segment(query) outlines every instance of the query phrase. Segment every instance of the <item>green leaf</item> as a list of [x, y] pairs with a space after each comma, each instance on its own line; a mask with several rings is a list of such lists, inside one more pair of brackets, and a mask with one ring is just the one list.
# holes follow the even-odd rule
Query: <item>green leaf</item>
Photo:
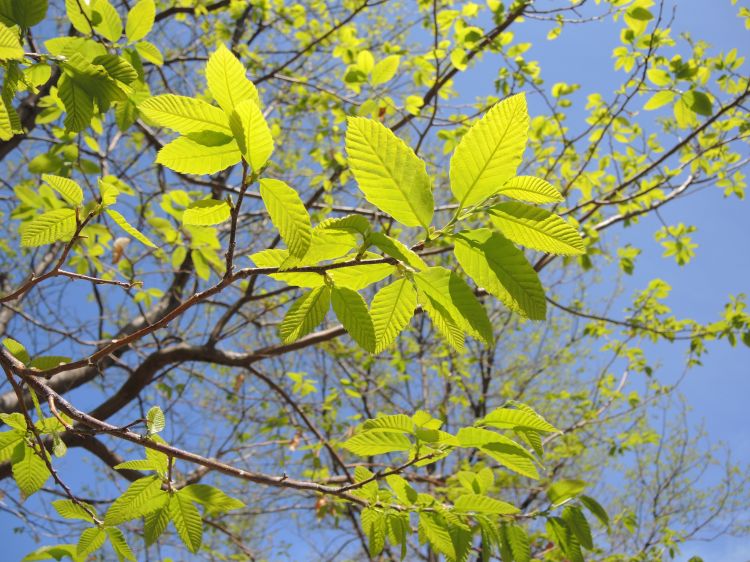
[[114, 466], [113, 468], [117, 470], [138, 470], [157, 471], [159, 468], [155, 463], [148, 459], [137, 459], [133, 460], [125, 461]]
[[134, 43], [144, 38], [151, 30], [154, 24], [155, 18], [155, 7], [154, 0], [139, 0], [128, 13], [125, 31], [129, 43]]
[[585, 252], [583, 241], [578, 231], [562, 218], [544, 209], [513, 202], [496, 204], [489, 209], [491, 221], [496, 228], [508, 239], [518, 244], [537, 250], [554, 254], [567, 255], [579, 255]]
[[93, 0], [90, 2], [91, 8], [91, 21], [97, 22], [94, 26], [95, 30], [111, 42], [117, 42], [123, 34], [123, 25], [120, 17], [116, 10], [108, 0]]
[[441, 267], [432, 267], [414, 275], [414, 280], [419, 291], [431, 299], [440, 303], [459, 324], [467, 332], [491, 345], [494, 340], [492, 327], [486, 311], [466, 282], [458, 274]]
[[605, 527], [609, 527], [609, 517], [605, 509], [595, 500], [589, 496], [581, 494], [578, 498], [578, 501], [592, 513]]
[[502, 529], [502, 540], [507, 543], [506, 547], [512, 554], [514, 562], [529, 562], [531, 559], [531, 551], [529, 538], [524, 528], [519, 525], [513, 524], [503, 524]]
[[152, 242], [143, 234], [134, 227], [128, 223], [124, 216], [123, 216], [118, 212], [112, 209], [106, 209], [107, 213], [117, 225], [129, 235], [135, 238], [148, 247], [156, 248], [157, 246]]
[[200, 549], [202, 541], [203, 529], [203, 524], [200, 513], [193, 503], [190, 497], [179, 491], [172, 495], [169, 505], [170, 516], [181, 539], [188, 549], [193, 553], [197, 553]]
[[529, 452], [513, 440], [494, 432], [472, 427], [466, 427], [459, 430], [456, 437], [462, 447], [476, 447], [509, 469], [530, 478], [538, 479], [539, 475], [532, 456]]
[[158, 47], [147, 41], [138, 41], [134, 46], [141, 58], [158, 66], [162, 66], [164, 62], [163, 56]]
[[659, 108], [672, 102], [676, 96], [675, 92], [668, 90], [664, 90], [656, 93], [645, 103], [644, 108], [646, 110], [654, 110]]
[[227, 202], [213, 199], [205, 199], [190, 203], [183, 213], [182, 220], [183, 224], [205, 226], [215, 225], [224, 222], [230, 218], [231, 208]]
[[27, 424], [26, 419], [22, 413], [18, 412], [14, 412], [9, 414], [5, 413], [0, 414], [0, 419], [7, 425], [25, 434], [27, 430]]
[[105, 530], [115, 553], [118, 557], [119, 562], [125, 560], [129, 560], [135, 562], [137, 560], [128, 543], [124, 535], [120, 529], [111, 527], [107, 527]]
[[0, 462], [4, 462], [10, 460], [12, 457], [15, 449], [19, 443], [23, 442], [25, 432], [25, 428], [23, 432], [19, 431], [12, 431], [0, 432]]
[[386, 533], [386, 517], [385, 512], [368, 507], [361, 510], [361, 514], [362, 528], [368, 540], [369, 552], [371, 558], [376, 558], [382, 551], [385, 545]]
[[467, 513], [476, 513], [490, 515], [506, 515], [518, 513], [521, 510], [509, 503], [482, 495], [476, 494], [467, 494], [461, 496], [455, 500], [454, 507], [457, 511]]
[[521, 161], [527, 139], [529, 120], [524, 94], [517, 94], [506, 99], [493, 106], [482, 119], [473, 125], [460, 141], [451, 159], [450, 166], [450, 176], [451, 188], [461, 208], [469, 207], [481, 202], [498, 192], [507, 181], [514, 176], [517, 168]]
[[591, 530], [589, 524], [580, 508], [573, 506], [568, 506], [563, 509], [562, 517], [572, 531], [581, 546], [589, 550], [593, 549], [593, 540]]
[[192, 133], [200, 133], [206, 131], [216, 131], [227, 135], [231, 134], [228, 118], [222, 110], [202, 100], [178, 95], [166, 94], [149, 98], [138, 105], [138, 110], [148, 119], [160, 126], [166, 127], [178, 133], [185, 135]]
[[564, 200], [559, 191], [553, 186], [543, 179], [531, 176], [515, 176], [506, 181], [497, 192], [500, 195], [526, 202], [541, 204], [548, 203], [560, 202]]
[[27, 367], [43, 371], [65, 364], [69, 363], [73, 360], [69, 357], [57, 356], [43, 356], [36, 358], [29, 363]]
[[118, 80], [126, 84], [130, 84], [138, 78], [138, 73], [132, 65], [122, 57], [112, 54], [104, 54], [93, 59], [93, 64], [100, 65], [104, 68], [111, 78]]
[[65, 3], [68, 19], [76, 30], [85, 35], [91, 34], [93, 30], [91, 26], [91, 9], [88, 4], [89, 3], [78, 0], [65, 0]]
[[682, 98], [683, 103], [692, 111], [700, 115], [707, 116], [711, 116], [713, 112], [712, 109], [712, 102], [710, 97], [705, 93], [694, 90], [691, 90], [684, 93]]
[[456, 551], [447, 525], [443, 517], [436, 513], [422, 511], [419, 515], [419, 523], [418, 528], [421, 542], [427, 541], [436, 551], [443, 554], [450, 560], [456, 560]]
[[23, 558], [21, 562], [28, 562], [54, 559], [59, 561], [67, 557], [71, 558], [75, 562], [79, 562], [85, 560], [85, 557], [79, 557], [77, 553], [77, 545], [73, 544], [60, 544], [56, 545], [53, 545], [41, 547]]
[[21, 245], [25, 247], [31, 247], [51, 244], [59, 240], [68, 240], [76, 229], [76, 210], [64, 208], [50, 211], [36, 217], [22, 229]]
[[143, 516], [150, 510], [157, 508], [149, 501], [158, 495], [161, 490], [161, 478], [155, 475], [138, 479], [132, 483], [126, 491], [111, 504], [105, 516], [104, 523], [107, 525], [118, 525], [123, 522]]
[[64, 177], [43, 174], [42, 179], [61, 195], [62, 195], [65, 200], [76, 206], [80, 206], [83, 202], [83, 193], [80, 185], [74, 181]]
[[166, 423], [164, 414], [160, 407], [154, 406], [147, 411], [146, 421], [149, 434], [157, 434], [165, 429]]
[[544, 292], [537, 274], [525, 258], [522, 252], [503, 236], [485, 228], [472, 231], [464, 231], [456, 235], [454, 253], [465, 272], [479, 285], [498, 298], [510, 309], [533, 320], [544, 320], [546, 316], [546, 302]]
[[333, 309], [338, 319], [353, 339], [364, 349], [369, 352], [375, 352], [375, 334], [373, 324], [364, 298], [357, 292], [345, 287], [334, 287], [332, 291], [332, 297], [331, 301]]
[[586, 482], [579, 480], [562, 480], [556, 482], [549, 487], [547, 491], [547, 495], [551, 503], [555, 506], [560, 505], [572, 498], [578, 496], [586, 487]]
[[66, 116], [64, 122], [66, 129], [73, 132], [80, 132], [88, 127], [94, 114], [94, 106], [92, 96], [72, 79], [66, 75], [61, 77], [58, 87], [58, 94], [66, 110]]
[[385, 429], [403, 433], [414, 433], [414, 421], [408, 416], [404, 414], [398, 414], [388, 415], [380, 413], [374, 418], [366, 420], [362, 425], [362, 430], [379, 429]]
[[251, 170], [257, 173], [265, 166], [273, 151], [274, 145], [272, 134], [259, 106], [255, 100], [246, 100], [239, 103], [231, 113], [229, 121], [235, 139], [245, 159], [250, 165]]
[[411, 442], [403, 433], [396, 433], [386, 430], [379, 430], [375, 429], [362, 432], [352, 437], [340, 445], [358, 456], [369, 456], [401, 451], [408, 451], [411, 447]]
[[348, 233], [361, 235], [363, 239], [367, 238], [371, 231], [371, 226], [369, 221], [362, 215], [349, 215], [339, 218], [330, 218], [323, 221], [316, 226], [316, 230], [336, 230]]
[[24, 56], [24, 50], [19, 39], [18, 33], [2, 24], [0, 24], [0, 60], [22, 60]]
[[24, 364], [28, 364], [30, 361], [30, 357], [27, 350], [22, 344], [15, 340], [11, 338], [3, 338], [3, 344], [13, 356]]
[[394, 77], [398, 69], [400, 61], [400, 55], [391, 55], [378, 62], [373, 68], [371, 72], [371, 83], [375, 86], [388, 82]]
[[188, 497], [192, 501], [202, 504], [205, 508], [206, 515], [214, 515], [242, 508], [246, 505], [241, 501], [226, 494], [221, 490], [212, 486], [201, 484], [191, 484], [181, 489], [180, 492], [184, 497]]
[[312, 228], [309, 214], [297, 191], [282, 181], [274, 179], [261, 179], [260, 184], [260, 193], [274, 225], [279, 230], [281, 237], [287, 245], [290, 255], [299, 258], [304, 257], [310, 247], [312, 236]]
[[92, 506], [83, 502], [76, 503], [68, 499], [60, 499], [52, 502], [53, 506], [60, 516], [66, 519], [78, 519], [93, 523], [93, 519], [92, 514], [96, 514], [96, 512]]
[[17, 444], [13, 451], [11, 459], [13, 476], [24, 498], [29, 497], [43, 487], [50, 475], [48, 468], [44, 460], [30, 447], [24, 441]]
[[151, 510], [145, 515], [144, 524], [144, 539], [147, 547], [154, 544], [164, 531], [170, 520], [169, 495], [165, 492], [156, 504], [155, 509]]
[[386, 255], [396, 259], [409, 266], [417, 270], [427, 269], [427, 265], [420, 256], [396, 239], [379, 232], [371, 232], [368, 237], [368, 241], [382, 251]]
[[229, 114], [245, 100], [253, 100], [259, 109], [262, 105], [256, 87], [246, 76], [245, 66], [222, 44], [217, 49], [210, 57], [206, 67], [206, 76], [209, 90], [214, 98], [225, 112]]
[[402, 477], [395, 474], [386, 475], [385, 479], [387, 483], [391, 488], [400, 502], [406, 506], [414, 504], [418, 498], [418, 494], [414, 488]]
[[413, 285], [409, 280], [402, 278], [380, 289], [373, 298], [369, 312], [373, 322], [376, 343], [374, 352], [379, 353], [389, 347], [400, 333], [408, 324], [414, 313], [417, 303], [417, 295]]
[[240, 162], [241, 158], [241, 153], [236, 142], [231, 137], [214, 133], [196, 133], [189, 136], [179, 137], [161, 148], [157, 156], [156, 162], [176, 172], [187, 174], [214, 174]]
[[284, 343], [290, 343], [311, 332], [323, 321], [330, 306], [330, 287], [322, 286], [306, 293], [296, 301], [289, 310], [283, 320], [280, 327], [280, 334]]
[[44, 20], [48, 7], [48, 0], [5, 0], [0, 6], [0, 20], [9, 26], [16, 25], [28, 29]]
[[368, 201], [406, 226], [429, 226], [432, 220], [434, 205], [431, 183], [423, 161], [419, 159], [410, 147], [379, 122], [374, 120], [357, 117], [349, 117], [346, 135], [346, 146], [349, 164], [360, 188]]
[[570, 562], [584, 562], [579, 543], [572, 531], [564, 520], [559, 517], [552, 517], [547, 520], [547, 531], [548, 535], [557, 545]]
[[418, 296], [418, 301], [430, 318], [435, 327], [452, 347], [460, 353], [464, 351], [464, 333], [456, 318], [452, 315], [452, 311], [441, 303], [441, 301], [432, 297], [429, 293], [420, 293]]
[[512, 429], [525, 428], [545, 432], [557, 432], [559, 430], [533, 411], [522, 410], [518, 409], [497, 408], [485, 416], [481, 421], [481, 424], [503, 429]]
[[107, 535], [103, 527], [98, 527], [86, 528], [81, 534], [77, 546], [77, 554], [80, 556], [87, 556], [99, 549], [103, 545]]

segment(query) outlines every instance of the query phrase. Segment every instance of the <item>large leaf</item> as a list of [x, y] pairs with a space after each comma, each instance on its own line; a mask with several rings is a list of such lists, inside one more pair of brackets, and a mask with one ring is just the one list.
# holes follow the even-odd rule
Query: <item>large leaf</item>
[[213, 199], [205, 199], [190, 203], [183, 213], [182, 220], [183, 224], [190, 225], [207, 226], [219, 224], [229, 219], [231, 210], [229, 204], [225, 201], [221, 201]]
[[120, 523], [140, 517], [159, 507], [148, 501], [156, 497], [161, 490], [161, 478], [157, 476], [148, 476], [134, 481], [126, 491], [111, 504], [105, 516], [104, 522], [108, 525], [119, 525]]
[[193, 503], [189, 495], [183, 493], [179, 491], [171, 497], [169, 505], [170, 516], [181, 539], [188, 549], [193, 553], [197, 553], [200, 549], [202, 542], [203, 528], [203, 524], [200, 513]]
[[304, 257], [310, 246], [312, 235], [312, 227], [308, 212], [297, 191], [282, 181], [274, 179], [261, 179], [260, 184], [260, 193], [274, 225], [279, 231], [289, 250], [290, 255], [300, 258]]
[[536, 320], [544, 320], [546, 315], [546, 304], [544, 292], [537, 274], [520, 251], [507, 239], [500, 234], [494, 233], [488, 229], [480, 229], [473, 231], [464, 231], [455, 236], [455, 255], [465, 272], [479, 285], [498, 298], [510, 309], [526, 317]]
[[280, 327], [280, 334], [284, 343], [290, 343], [311, 332], [323, 321], [330, 306], [330, 290], [328, 286], [321, 286], [305, 294], [294, 303], [285, 316]]
[[247, 78], [245, 69], [241, 62], [222, 44], [217, 49], [210, 57], [206, 67], [206, 76], [209, 90], [224, 111], [229, 114], [242, 102], [246, 100], [252, 100], [259, 108], [261, 105], [260, 98], [257, 90], [253, 83]]
[[562, 218], [544, 209], [515, 202], [508, 202], [495, 205], [489, 210], [492, 223], [505, 237], [518, 244], [537, 250], [554, 254], [567, 255], [577, 255], [585, 252], [583, 241], [578, 231]]
[[482, 424], [503, 429], [508, 429], [525, 428], [545, 432], [557, 432], [559, 430], [533, 411], [504, 408], [497, 408], [485, 416], [481, 421]]
[[353, 339], [366, 351], [375, 352], [375, 334], [372, 320], [365, 301], [361, 295], [355, 291], [344, 287], [334, 287], [332, 291], [332, 307], [338, 319]]
[[493, 343], [493, 330], [486, 311], [466, 282], [456, 273], [441, 267], [432, 267], [414, 275], [414, 280], [420, 292], [429, 296], [429, 298], [438, 302], [449, 311], [451, 317], [458, 321], [461, 327], [469, 333], [483, 340], [489, 345]]
[[375, 429], [362, 432], [352, 437], [340, 446], [359, 456], [369, 456], [401, 451], [408, 451], [411, 447], [411, 441], [403, 434], [385, 430], [379, 430]]
[[531, 176], [517, 176], [509, 179], [498, 191], [498, 194], [522, 201], [539, 204], [559, 202], [563, 201], [563, 197], [555, 187], [543, 179]]
[[216, 173], [238, 163], [241, 159], [241, 153], [236, 142], [228, 136], [213, 134], [199, 133], [189, 136], [179, 137], [163, 147], [158, 153], [156, 162], [179, 173], [192, 174], [211, 174]]
[[273, 138], [269, 127], [256, 101], [252, 100], [246, 100], [241, 102], [235, 107], [230, 116], [230, 126], [240, 150], [253, 171], [257, 173], [265, 166], [274, 148]]
[[406, 226], [429, 226], [432, 220], [434, 205], [431, 183], [424, 164], [408, 146], [391, 131], [377, 121], [356, 117], [349, 117], [346, 135], [346, 146], [349, 164], [360, 188], [368, 201]]
[[21, 60], [24, 56], [24, 50], [20, 42], [18, 33], [0, 23], [0, 60]]
[[89, 126], [94, 112], [94, 105], [92, 96], [71, 78], [66, 75], [61, 77], [58, 88], [58, 94], [66, 110], [66, 116], [64, 122], [66, 129], [73, 132], [80, 132]]
[[21, 245], [25, 247], [30, 247], [51, 244], [59, 240], [67, 240], [76, 231], [76, 212], [72, 209], [63, 208], [50, 211], [36, 217], [22, 229]]
[[8, 26], [17, 25], [23, 28], [29, 28], [39, 23], [44, 20], [48, 7], [48, 0], [4, 0], [0, 5], [0, 21]]
[[462, 208], [477, 204], [498, 192], [508, 179], [514, 176], [522, 157], [527, 138], [529, 121], [524, 94], [517, 94], [506, 99], [497, 104], [464, 135], [451, 158], [450, 167], [450, 179], [452, 191]]
[[375, 352], [378, 353], [388, 348], [402, 330], [406, 327], [413, 315], [417, 304], [417, 295], [413, 285], [408, 279], [402, 278], [380, 289], [373, 299], [370, 309], [370, 313], [373, 323], [376, 341]]
[[76, 206], [82, 205], [83, 200], [83, 193], [81, 187], [75, 182], [67, 178], [53, 175], [43, 174], [41, 178], [56, 191], [62, 195], [68, 202]]
[[21, 442], [16, 445], [11, 458], [13, 476], [23, 496], [28, 497], [40, 490], [49, 477], [50, 473], [46, 463], [35, 451], [24, 442]]
[[155, 18], [155, 7], [154, 0], [139, 0], [128, 13], [125, 31], [127, 38], [130, 43], [136, 42], [144, 38], [151, 30], [154, 24]]
[[118, 212], [112, 209], [106, 209], [106, 212], [115, 223], [128, 234], [135, 238], [145, 245], [156, 249], [156, 245], [137, 229], [128, 223], [124, 216]]
[[138, 105], [139, 111], [146, 117], [158, 125], [171, 129], [178, 133], [186, 135], [192, 133], [199, 133], [207, 130], [216, 131], [230, 136], [231, 132], [226, 114], [219, 108], [199, 99], [178, 95], [166, 94], [149, 98]]

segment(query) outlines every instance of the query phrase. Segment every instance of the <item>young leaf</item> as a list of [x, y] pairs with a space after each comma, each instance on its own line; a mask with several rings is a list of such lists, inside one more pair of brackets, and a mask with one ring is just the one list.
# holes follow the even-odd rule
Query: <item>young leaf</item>
[[247, 78], [245, 69], [241, 62], [222, 44], [217, 49], [210, 57], [206, 67], [206, 76], [209, 90], [214, 98], [225, 112], [229, 114], [242, 102], [246, 100], [253, 100], [259, 109], [261, 104], [258, 92], [254, 84]]
[[408, 451], [411, 447], [411, 441], [403, 434], [385, 430], [368, 430], [355, 435], [343, 443], [342, 447], [359, 456], [369, 456], [401, 451]]
[[245, 506], [243, 502], [235, 498], [229, 496], [219, 489], [205, 484], [191, 484], [181, 489], [179, 493], [195, 502], [199, 503], [204, 506], [206, 515], [213, 515], [239, 509]]
[[115, 553], [118, 557], [119, 562], [126, 560], [136, 562], [136, 558], [129, 545], [128, 544], [124, 535], [120, 529], [113, 527], [107, 527], [105, 530]]
[[375, 86], [388, 82], [394, 77], [398, 69], [400, 59], [400, 55], [391, 55], [378, 62], [373, 68], [371, 72], [371, 83]]
[[402, 278], [380, 289], [373, 299], [369, 312], [373, 322], [376, 343], [374, 352], [379, 353], [389, 347], [401, 331], [406, 327], [413, 315], [417, 304], [417, 295], [413, 285], [409, 280]]
[[43, 174], [42, 179], [61, 195], [62, 195], [65, 200], [75, 206], [80, 206], [83, 201], [83, 193], [81, 187], [74, 181], [64, 177]]
[[4, 462], [9, 460], [12, 458], [15, 448], [23, 441], [25, 433], [25, 427], [23, 431], [12, 431], [0, 432], [0, 462]]
[[64, 122], [66, 130], [73, 132], [79, 132], [84, 130], [90, 125], [94, 112], [94, 102], [93, 98], [87, 91], [77, 84], [69, 76], [65, 75], [60, 78], [58, 89], [58, 94], [66, 110], [66, 116]]
[[260, 184], [260, 193], [274, 225], [279, 231], [289, 250], [290, 255], [299, 258], [304, 257], [310, 247], [312, 236], [312, 227], [308, 212], [297, 191], [282, 181], [274, 179], [261, 179]]
[[13, 476], [24, 498], [27, 498], [42, 488], [50, 475], [48, 468], [44, 460], [30, 447], [24, 441], [16, 445], [11, 457], [12, 471]]
[[157, 471], [159, 467], [155, 463], [148, 459], [137, 459], [133, 460], [125, 461], [114, 466], [113, 468], [117, 470], [136, 470]]
[[162, 431], [166, 427], [166, 422], [164, 414], [160, 407], [154, 405], [147, 413], [146, 419], [147, 423], [147, 427], [149, 434], [156, 434]]
[[361, 295], [355, 291], [344, 287], [334, 287], [332, 291], [332, 307], [338, 319], [353, 339], [365, 350], [372, 353], [375, 349], [375, 334], [373, 324], [365, 301]]
[[589, 550], [593, 549], [593, 540], [591, 530], [587, 520], [581, 509], [575, 506], [568, 506], [563, 509], [562, 517], [574, 534], [582, 547]]
[[91, 505], [81, 502], [77, 503], [67, 499], [60, 499], [52, 502], [53, 506], [60, 516], [66, 519], [78, 519], [93, 523], [93, 519], [92, 514], [95, 514], [96, 512]]
[[560, 202], [564, 200], [562, 196], [556, 188], [543, 179], [531, 176], [517, 176], [511, 178], [504, 183], [497, 193], [500, 195], [526, 202], [541, 204], [548, 203]]
[[458, 274], [441, 267], [432, 267], [414, 275], [414, 280], [419, 291], [440, 304], [449, 312], [451, 318], [455, 319], [463, 329], [491, 345], [493, 341], [493, 330], [486, 311], [466, 282]]
[[379, 249], [385, 254], [402, 262], [417, 270], [427, 269], [427, 265], [420, 256], [396, 239], [379, 232], [371, 232], [367, 240]]
[[31, 247], [51, 244], [59, 240], [67, 240], [76, 231], [76, 210], [64, 208], [50, 211], [35, 217], [30, 223], [26, 225], [22, 232], [21, 245], [25, 247]]
[[525, 428], [545, 432], [557, 432], [559, 430], [533, 411], [517, 409], [497, 408], [485, 416], [481, 421], [481, 424], [503, 429], [510, 429]]
[[546, 316], [546, 302], [543, 289], [537, 274], [525, 258], [522, 252], [503, 236], [486, 229], [460, 232], [455, 238], [455, 255], [465, 272], [479, 285], [498, 298], [510, 309], [533, 320], [544, 320]]
[[163, 56], [157, 46], [147, 41], [138, 41], [134, 46], [138, 54], [145, 60], [157, 66], [162, 66], [164, 62]]
[[583, 241], [578, 231], [562, 218], [544, 209], [538, 208], [515, 202], [499, 203], [489, 209], [490, 217], [493, 224], [506, 238], [518, 244], [537, 250], [554, 254], [567, 255], [578, 255], [585, 252]]
[[91, 21], [95, 23], [94, 28], [97, 32], [113, 43], [118, 41], [122, 35], [123, 31], [123, 25], [120, 17], [116, 10], [108, 0], [93, 0], [90, 2], [91, 8]]
[[228, 136], [210, 132], [192, 134], [188, 136], [179, 137], [161, 148], [157, 156], [156, 162], [176, 172], [187, 174], [214, 174], [240, 162], [241, 158], [241, 153], [236, 142]]
[[519, 525], [513, 524], [504, 524], [502, 527], [502, 539], [507, 542], [507, 547], [512, 554], [514, 562], [530, 562], [531, 558], [531, 551], [529, 538], [524, 528]]
[[179, 491], [172, 495], [169, 504], [169, 510], [170, 516], [180, 537], [189, 550], [193, 553], [197, 553], [200, 549], [202, 541], [203, 529], [203, 524], [200, 513], [193, 503], [189, 496]]
[[222, 223], [229, 220], [231, 210], [229, 204], [225, 201], [221, 201], [213, 199], [205, 199], [190, 203], [183, 213], [182, 220], [183, 224], [188, 225], [208, 226]]
[[280, 334], [284, 343], [290, 343], [311, 332], [323, 321], [330, 305], [330, 289], [326, 286], [321, 286], [305, 294], [296, 301], [289, 310], [283, 320], [280, 327]]
[[103, 527], [98, 527], [86, 528], [81, 534], [77, 546], [77, 554], [80, 556], [87, 556], [99, 549], [103, 545], [107, 535]]
[[151, 510], [145, 515], [144, 522], [144, 538], [146, 546], [150, 546], [159, 538], [166, 528], [170, 520], [169, 495], [165, 492], [158, 500], [155, 509]]
[[246, 100], [239, 103], [231, 113], [229, 121], [232, 133], [242, 153], [253, 172], [259, 172], [266, 164], [274, 149], [274, 142], [268, 125], [257, 102], [253, 100]]
[[509, 503], [485, 496], [477, 494], [467, 494], [461, 496], [455, 500], [454, 507], [457, 511], [467, 513], [476, 513], [490, 515], [506, 515], [518, 513], [521, 510]]
[[609, 527], [609, 517], [605, 509], [595, 500], [589, 496], [581, 494], [578, 498], [578, 501], [592, 513], [605, 527]]
[[423, 511], [419, 515], [419, 534], [421, 542], [427, 541], [436, 551], [445, 555], [448, 560], [456, 560], [456, 550], [453, 543], [449, 529], [443, 517], [436, 513]]
[[551, 485], [547, 491], [547, 495], [551, 503], [555, 506], [561, 505], [568, 500], [577, 496], [584, 490], [587, 484], [583, 481], [579, 480], [560, 480]]
[[370, 558], [376, 558], [382, 551], [385, 545], [386, 533], [386, 517], [385, 512], [371, 508], [364, 508], [361, 513], [362, 528], [368, 540], [369, 552]]
[[135, 238], [148, 247], [156, 248], [157, 246], [152, 242], [143, 234], [134, 227], [128, 223], [124, 216], [123, 216], [118, 212], [112, 209], [107, 209], [106, 212], [119, 227], [131, 236]]
[[144, 38], [151, 30], [154, 24], [155, 18], [155, 7], [154, 0], [139, 0], [128, 13], [125, 31], [129, 43], [134, 43]]
[[427, 228], [432, 220], [434, 205], [431, 183], [423, 161], [419, 159], [410, 147], [379, 122], [369, 119], [349, 116], [346, 137], [346, 146], [349, 164], [360, 188], [368, 201], [406, 226], [422, 226]]
[[22, 60], [24, 56], [24, 50], [18, 38], [18, 34], [11, 29], [0, 23], [0, 60], [6, 61], [11, 60]]
[[30, 357], [28, 352], [22, 344], [15, 340], [11, 338], [4, 338], [2, 343], [14, 357], [23, 363], [27, 365], [30, 361]]
[[451, 188], [461, 208], [469, 207], [483, 201], [500, 190], [507, 180], [514, 175], [522, 157], [527, 138], [529, 121], [524, 94], [517, 94], [500, 102], [490, 109], [485, 116], [472, 126], [459, 143], [451, 159], [450, 166], [450, 176]]
[[138, 110], [147, 118], [159, 126], [166, 127], [178, 133], [185, 135], [207, 131], [214, 131], [228, 135], [231, 135], [228, 118], [222, 110], [202, 100], [178, 95], [164, 94], [147, 99], [138, 105]]
[[48, 0], [14, 0], [10, 2], [6, 0], [1, 8], [0, 17], [7, 19], [11, 22], [23, 28], [30, 28], [44, 20], [48, 7]]
[[148, 501], [157, 496], [161, 490], [161, 478], [157, 476], [148, 476], [134, 481], [126, 491], [111, 504], [105, 516], [104, 523], [107, 525], [117, 525], [126, 521], [137, 518], [158, 507]]
[[453, 317], [452, 312], [437, 299], [432, 298], [428, 293], [422, 293], [418, 295], [418, 300], [432, 321], [434, 325], [452, 347], [460, 353], [464, 350], [464, 334], [462, 329], [457, 320]]

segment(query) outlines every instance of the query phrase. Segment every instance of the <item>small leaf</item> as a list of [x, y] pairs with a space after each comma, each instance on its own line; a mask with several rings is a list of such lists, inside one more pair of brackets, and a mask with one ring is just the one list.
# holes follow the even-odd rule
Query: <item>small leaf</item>
[[274, 147], [273, 138], [269, 127], [256, 101], [252, 100], [246, 100], [239, 103], [231, 113], [229, 121], [232, 132], [241, 152], [250, 166], [253, 172], [257, 173], [265, 166], [273, 151]]
[[209, 90], [224, 111], [229, 114], [245, 100], [253, 100], [257, 107], [261, 107], [260, 97], [254, 84], [247, 78], [245, 69], [241, 62], [222, 44], [217, 49], [210, 57], [206, 67], [206, 76]]
[[573, 506], [568, 506], [563, 509], [562, 517], [576, 537], [581, 546], [589, 550], [593, 549], [593, 540], [591, 530], [589, 524], [580, 508]]
[[83, 202], [83, 193], [81, 187], [74, 181], [64, 177], [43, 174], [42, 179], [47, 183], [67, 201], [76, 206], [80, 206]]
[[297, 191], [280, 180], [272, 179], [261, 179], [260, 184], [260, 193], [274, 225], [279, 231], [282, 238], [289, 249], [289, 255], [299, 258], [304, 257], [310, 247], [312, 236], [312, 228], [309, 214]]
[[195, 502], [202, 504], [205, 508], [206, 515], [213, 515], [239, 509], [245, 506], [243, 502], [226, 494], [221, 490], [212, 486], [201, 484], [191, 484], [181, 489], [179, 493]]
[[411, 282], [404, 278], [396, 281], [380, 289], [373, 299], [370, 309], [370, 313], [373, 323], [376, 341], [375, 352], [379, 353], [390, 346], [398, 335], [408, 324], [413, 315], [417, 305], [417, 294]]
[[581, 494], [583, 495], [578, 496], [578, 501], [592, 513], [605, 527], [609, 527], [609, 517], [605, 509], [595, 500], [589, 496]]
[[225, 201], [221, 201], [213, 199], [205, 199], [190, 203], [183, 213], [182, 220], [183, 224], [188, 225], [210, 226], [222, 223], [229, 220], [231, 211], [229, 204]]
[[76, 503], [68, 499], [62, 499], [51, 502], [53, 506], [60, 516], [66, 519], [78, 519], [93, 523], [93, 519], [92, 514], [96, 514], [96, 512], [92, 506], [83, 502]]
[[154, 64], [157, 66], [162, 66], [164, 62], [163, 56], [158, 48], [153, 44], [147, 41], [138, 41], [134, 46], [139, 55], [145, 60]]
[[668, 90], [664, 90], [656, 93], [648, 100], [644, 106], [644, 110], [654, 110], [659, 108], [672, 102], [676, 96], [675, 92]]
[[503, 429], [509, 429], [526, 428], [546, 432], [557, 432], [559, 430], [549, 423], [542, 417], [532, 411], [504, 408], [497, 408], [485, 416], [481, 421], [482, 424]]
[[371, 72], [371, 83], [375, 86], [388, 82], [395, 76], [399, 66], [400, 59], [400, 55], [391, 55], [378, 62], [373, 68]]
[[148, 35], [154, 25], [155, 17], [155, 7], [154, 0], [139, 0], [128, 13], [125, 32], [129, 42], [132, 43], [139, 41]]
[[147, 423], [147, 427], [149, 434], [157, 434], [164, 430], [166, 423], [164, 414], [160, 407], [154, 405], [147, 413], [146, 419]]
[[373, 324], [365, 301], [361, 295], [355, 291], [344, 287], [334, 287], [332, 291], [332, 297], [331, 301], [333, 309], [338, 319], [354, 340], [365, 350], [372, 353], [375, 349], [375, 334]]
[[531, 176], [515, 176], [506, 181], [497, 193], [504, 196], [522, 201], [539, 204], [560, 202], [564, 200], [559, 191], [553, 186], [543, 179]]
[[560, 505], [568, 500], [577, 496], [584, 490], [587, 484], [583, 481], [579, 480], [562, 480], [556, 482], [549, 487], [547, 491], [547, 495], [551, 503], [556, 506]]
[[11, 338], [3, 338], [3, 344], [13, 356], [24, 364], [28, 364], [30, 361], [30, 357], [26, 349], [22, 344], [15, 340]]
[[118, 212], [112, 209], [106, 209], [107, 213], [118, 226], [128, 234], [134, 238], [135, 238], [148, 247], [156, 248], [157, 246], [152, 242], [143, 234], [134, 227], [128, 223], [124, 216], [123, 216]]
[[491, 515], [506, 515], [518, 513], [520, 510], [511, 504], [496, 499], [481, 495], [475, 494], [468, 494], [458, 497], [454, 503], [454, 508], [458, 511], [466, 513], [477, 513]]
[[431, 182], [426, 170], [424, 162], [418, 158], [414, 151], [382, 124], [374, 120], [356, 117], [349, 117], [346, 135], [346, 146], [349, 164], [360, 188], [368, 201], [406, 226], [429, 226], [432, 220], [434, 205]]
[[294, 303], [285, 316], [280, 327], [280, 334], [284, 343], [290, 343], [311, 332], [323, 321], [330, 306], [330, 289], [326, 286], [321, 286], [305, 294]]
[[51, 244], [59, 240], [68, 240], [76, 229], [76, 210], [64, 208], [50, 211], [36, 217], [22, 229], [21, 245], [25, 247], [31, 247]]

